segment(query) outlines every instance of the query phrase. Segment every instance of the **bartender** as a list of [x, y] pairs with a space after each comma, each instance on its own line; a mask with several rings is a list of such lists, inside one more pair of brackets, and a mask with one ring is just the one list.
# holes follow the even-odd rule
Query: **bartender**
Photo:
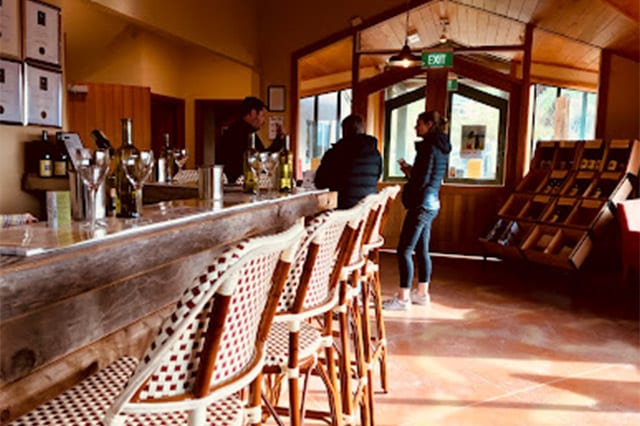
[[[247, 97], [242, 101], [239, 118], [223, 133], [220, 146], [222, 151], [218, 153], [217, 162], [224, 164], [225, 173], [229, 182], [233, 184], [243, 173], [243, 153], [248, 148], [249, 135], [258, 131], [265, 123], [266, 106], [261, 100], [255, 97]], [[259, 151], [265, 151], [264, 145], [256, 133], [256, 149]]]

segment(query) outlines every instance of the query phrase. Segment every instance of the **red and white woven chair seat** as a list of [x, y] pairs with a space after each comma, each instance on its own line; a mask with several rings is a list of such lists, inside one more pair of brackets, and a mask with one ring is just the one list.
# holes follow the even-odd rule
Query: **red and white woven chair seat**
[[[279, 323], [273, 323], [267, 339], [267, 348], [265, 362], [265, 366], [269, 367], [278, 366], [286, 366], [289, 358], [289, 327], [288, 323], [283, 322]], [[321, 333], [313, 326], [302, 321], [299, 333], [298, 359], [302, 360], [314, 356], [321, 347], [323, 340]]]
[[[102, 421], [107, 410], [123, 389], [138, 363], [137, 359], [130, 357], [124, 357], [111, 364], [106, 368], [89, 377], [57, 397], [9, 424], [9, 426], [103, 426]], [[244, 402], [234, 396], [229, 397], [213, 402], [207, 409], [207, 424], [221, 426], [243, 425], [243, 412]], [[179, 412], [151, 413], [121, 415], [125, 426], [174, 425], [186, 425], [189, 419], [185, 411]]]

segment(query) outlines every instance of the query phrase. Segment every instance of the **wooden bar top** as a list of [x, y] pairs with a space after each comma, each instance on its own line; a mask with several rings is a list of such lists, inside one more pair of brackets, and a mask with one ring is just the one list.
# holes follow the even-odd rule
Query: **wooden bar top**
[[[225, 194], [223, 205], [191, 201], [174, 201], [145, 207], [142, 223], [108, 217], [107, 230], [91, 236], [77, 224], [64, 231], [47, 228], [45, 223], [0, 230], [0, 246], [16, 245], [16, 238], [23, 238], [19, 245], [33, 250], [30, 256], [0, 255], [0, 423], [30, 409], [36, 393], [71, 383], [90, 367], [100, 367], [127, 353], [138, 357], [161, 320], [191, 280], [202, 272], [208, 263], [227, 246], [246, 237], [276, 232], [295, 223], [300, 218], [336, 207], [336, 192], [308, 191], [274, 199], [253, 202], [250, 196], [240, 193]], [[56, 239], [62, 232], [67, 235]]]

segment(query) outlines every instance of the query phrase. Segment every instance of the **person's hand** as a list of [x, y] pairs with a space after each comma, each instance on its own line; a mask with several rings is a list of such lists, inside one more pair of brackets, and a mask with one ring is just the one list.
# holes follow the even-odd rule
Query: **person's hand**
[[37, 218], [29, 213], [25, 213], [24, 216], [24, 222], [28, 224], [30, 223], [34, 223], [38, 222], [38, 218]]
[[409, 178], [411, 174], [412, 168], [413, 167], [404, 160], [405, 159], [403, 159], [397, 160], [401, 170], [406, 177]]

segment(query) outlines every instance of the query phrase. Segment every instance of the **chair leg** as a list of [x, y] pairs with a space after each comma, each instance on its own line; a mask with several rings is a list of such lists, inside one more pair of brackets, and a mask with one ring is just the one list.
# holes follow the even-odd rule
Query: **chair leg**
[[261, 386], [263, 378], [262, 374], [259, 374], [254, 381], [250, 384], [249, 404], [247, 410], [247, 423], [253, 426], [258, 426], [262, 424], [261, 393]]
[[374, 408], [373, 385], [373, 357], [369, 305], [370, 295], [370, 279], [364, 274], [361, 286], [361, 309], [362, 339], [365, 374], [367, 381], [366, 396], [368, 404], [370, 424], [374, 426]]
[[365, 363], [363, 335], [362, 327], [363, 319], [360, 313], [360, 308], [357, 298], [354, 298], [351, 305], [351, 311], [353, 318], [354, 327], [353, 334], [353, 341], [356, 365], [356, 378], [358, 382], [358, 387], [353, 397], [354, 399], [353, 405], [358, 404], [360, 408], [361, 425], [365, 426], [369, 426], [371, 421], [370, 416], [369, 399], [367, 395], [369, 387], [367, 383], [367, 375]]
[[192, 410], [188, 414], [188, 426], [203, 426], [206, 424], [206, 420], [207, 410], [205, 404]]
[[[349, 348], [349, 328], [346, 305], [341, 305], [339, 308], [339, 339], [342, 352], [339, 357], [339, 374], [341, 402], [344, 417], [348, 423], [352, 424], [353, 406], [351, 398], [352, 393], [351, 388], [351, 360]], [[346, 291], [347, 282], [342, 282], [340, 292]]]

